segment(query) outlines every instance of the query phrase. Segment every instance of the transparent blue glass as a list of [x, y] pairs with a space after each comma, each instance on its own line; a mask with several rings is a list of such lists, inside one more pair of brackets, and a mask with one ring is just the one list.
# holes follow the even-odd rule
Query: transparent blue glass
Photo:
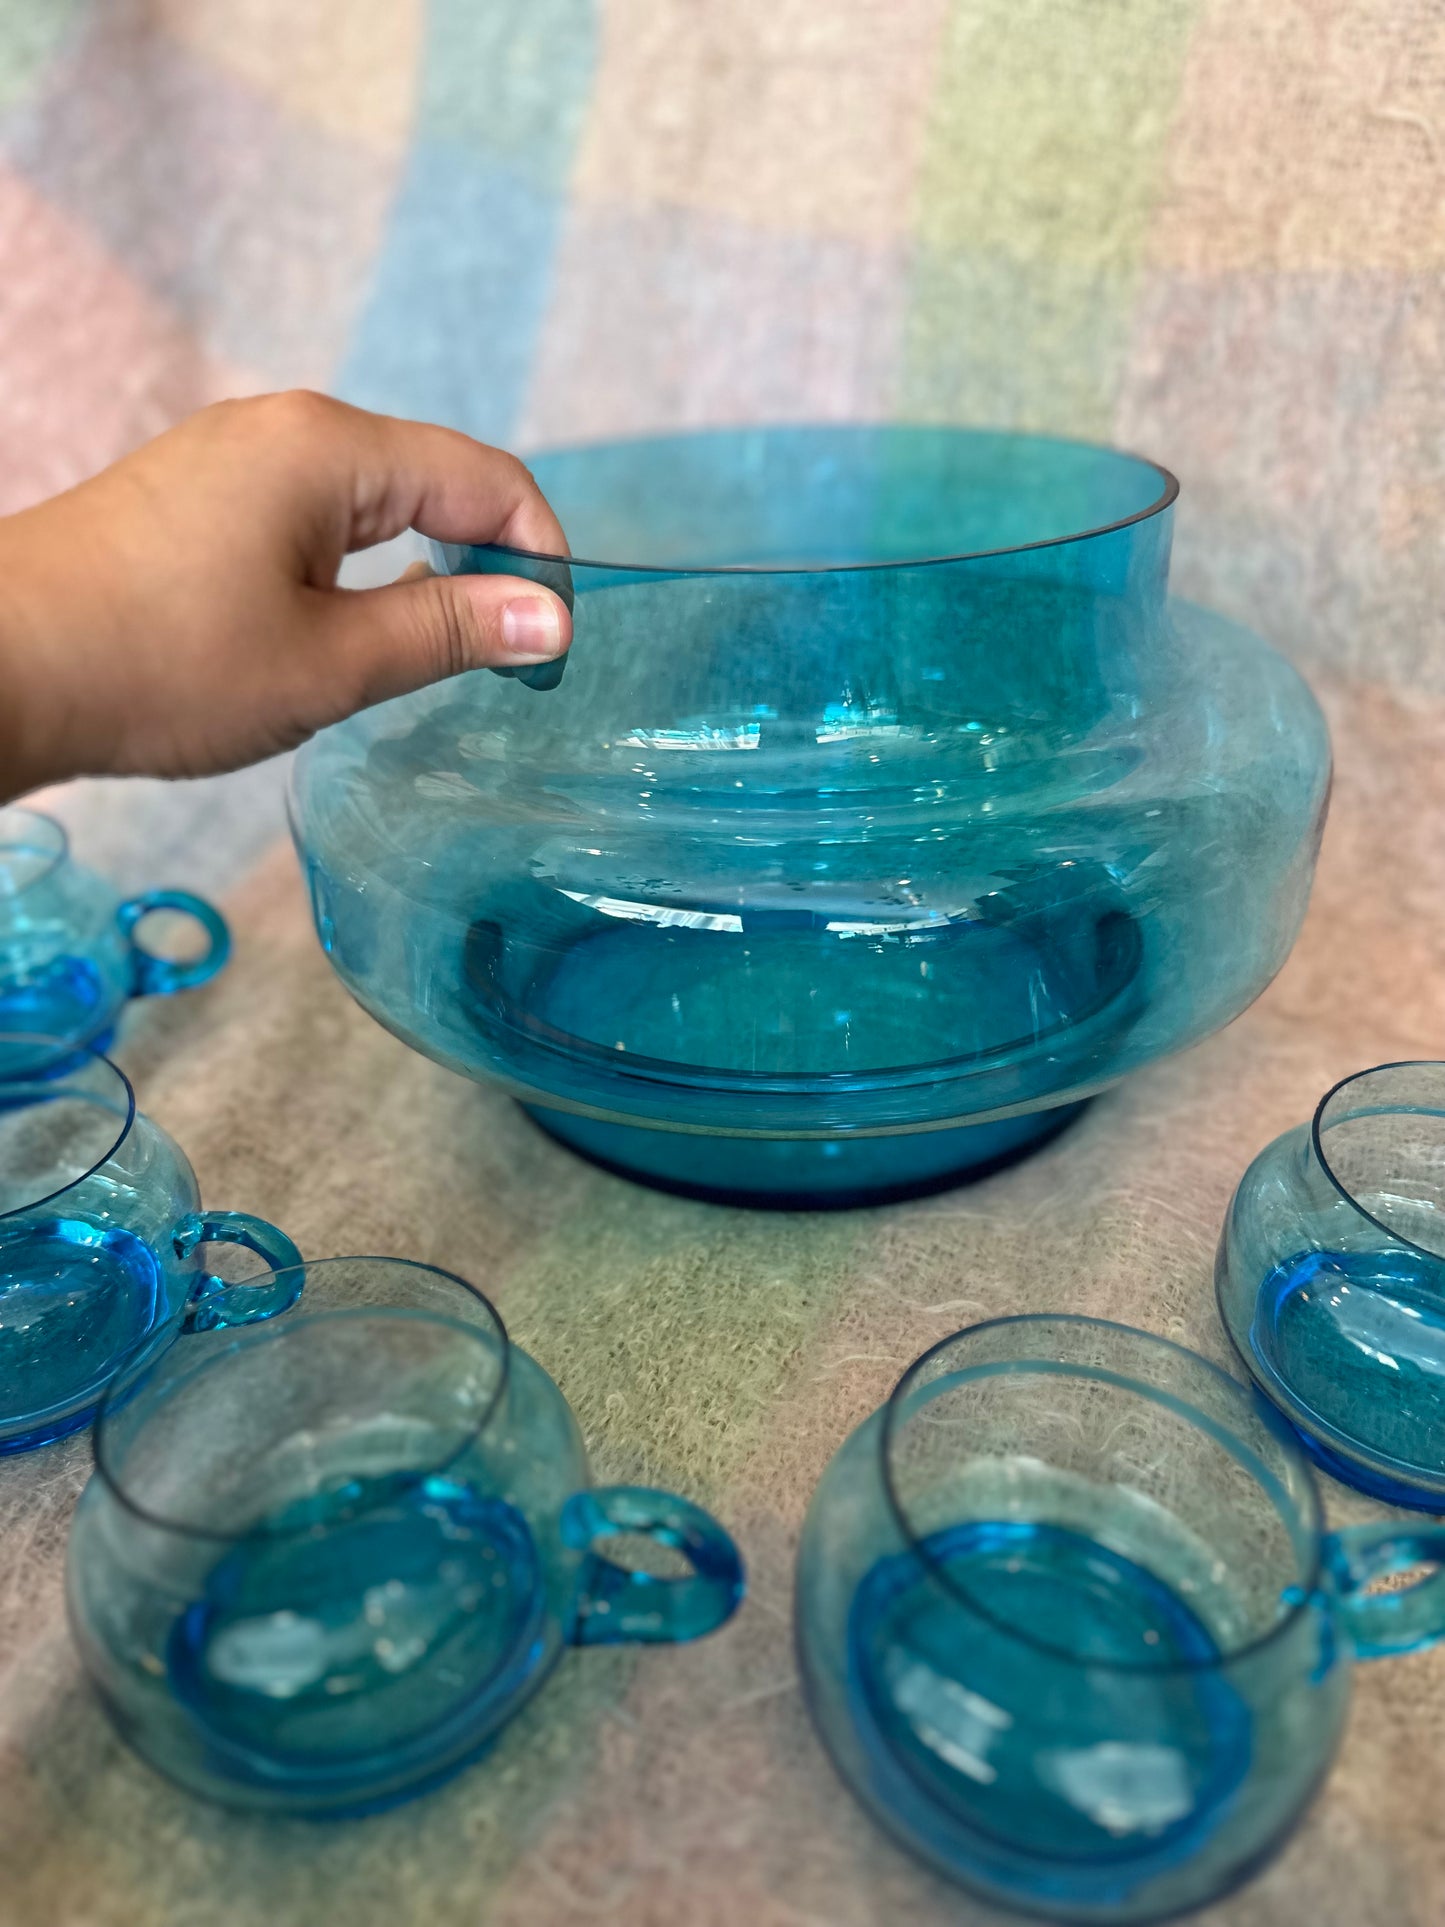
[[567, 561], [492, 548], [439, 548], [444, 569], [527, 574], [573, 596], [575, 639], [562, 680], [544, 695], [481, 672], [377, 708], [320, 736], [296, 762], [291, 818], [323, 947], [348, 990], [390, 1030], [452, 1068], [503, 1083], [547, 1129], [590, 1157], [670, 1188], [774, 1204], [861, 1203], [949, 1182], [1035, 1144], [1126, 1071], [1222, 1026], [1257, 995], [1288, 954], [1306, 902], [1329, 783], [1328, 735], [1312, 697], [1288, 665], [1244, 629], [1166, 595], [1175, 483], [1162, 468], [1113, 451], [1044, 439], [933, 428], [799, 428], [713, 432], [544, 454], [533, 465], [577, 552]]
[[[70, 860], [66, 832], [56, 820], [22, 806], [0, 807], [0, 1077], [23, 1076], [40, 1066], [24, 1052], [41, 1044], [63, 1060], [67, 1046], [106, 1046], [125, 1002], [137, 995], [166, 995], [204, 983], [221, 969], [229, 956], [230, 936], [221, 914], [204, 900], [184, 891], [155, 890], [122, 901], [108, 882]], [[157, 912], [180, 913], [197, 921], [206, 939], [205, 954], [181, 962], [160, 956], [143, 947], [139, 925]], [[33, 1041], [23, 1049], [16, 1039], [23, 1034]]]
[[1311, 1121], [1281, 1136], [1256, 1157], [1236, 1190], [1215, 1260], [1220, 1313], [1240, 1357], [1260, 1388], [1294, 1425], [1307, 1450], [1333, 1475], [1389, 1502], [1445, 1513], [1445, 1062], [1412, 1062], [1377, 1067], [1347, 1078], [1323, 1097]]
[[[367, 1811], [424, 1791], [477, 1755], [546, 1679], [567, 1644], [686, 1641], [727, 1621], [743, 1595], [743, 1568], [731, 1539], [707, 1513], [675, 1494], [629, 1487], [590, 1488], [583, 1444], [567, 1403], [551, 1378], [509, 1339], [491, 1304], [460, 1279], [428, 1267], [375, 1257], [308, 1263], [300, 1307], [261, 1329], [209, 1333], [118, 1378], [95, 1428], [96, 1471], [78, 1506], [67, 1563], [70, 1619], [83, 1660], [120, 1732], [150, 1764], [192, 1790], [227, 1804], [317, 1816]], [[618, 1537], [649, 1540], [688, 1570], [673, 1577], [610, 1561], [604, 1551]], [[301, 1282], [279, 1274], [269, 1289], [295, 1298]]]
[[1445, 1557], [1445, 1528], [1373, 1524], [1324, 1535], [1314, 1477], [1291, 1432], [1264, 1401], [1198, 1356], [1144, 1332], [1085, 1318], [1049, 1316], [1002, 1319], [952, 1335], [923, 1356], [831, 1460], [807, 1513], [798, 1562], [794, 1619], [804, 1686], [816, 1725], [846, 1784], [897, 1838], [940, 1871], [996, 1901], [1058, 1921], [1150, 1922], [1213, 1900], [1250, 1875], [1290, 1832], [1328, 1769], [1344, 1723], [1352, 1659], [1422, 1647], [1445, 1633], [1445, 1572], [1386, 1595], [1365, 1596], [1372, 1579]]
[[43, 1039], [16, 1037], [17, 1053], [46, 1069], [0, 1083], [0, 1455], [37, 1447], [89, 1424], [115, 1371], [136, 1345], [167, 1347], [181, 1335], [265, 1318], [291, 1301], [269, 1284], [222, 1284], [201, 1262], [208, 1246], [235, 1244], [260, 1256], [268, 1267], [293, 1267], [301, 1261], [293, 1243], [273, 1225], [243, 1212], [203, 1210], [196, 1176], [179, 1147], [136, 1106], [133, 1088], [121, 1070], [97, 1052], [69, 1050], [61, 1067]]

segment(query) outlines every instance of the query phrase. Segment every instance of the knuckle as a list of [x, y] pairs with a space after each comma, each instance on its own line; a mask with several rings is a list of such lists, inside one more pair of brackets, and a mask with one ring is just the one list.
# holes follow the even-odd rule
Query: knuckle
[[243, 419], [254, 403], [252, 399], [233, 397], [214, 400], [198, 410], [192, 419], [198, 424], [207, 427], [225, 427]]
[[207, 453], [244, 446], [248, 438], [256, 404], [254, 398], [225, 398], [208, 403], [182, 422], [173, 433], [182, 436], [199, 451]]
[[225, 399], [209, 404], [192, 419], [200, 431], [226, 443], [260, 451], [301, 450], [315, 446], [318, 439], [334, 428], [339, 404], [313, 390], [293, 389], [254, 396]]
[[530, 470], [520, 458], [508, 451], [499, 451], [501, 465], [514, 493], [518, 496], [534, 492], [537, 486]]
[[338, 405], [331, 399], [315, 391], [297, 387], [257, 399], [257, 420], [266, 430], [289, 439], [312, 438], [334, 426]]

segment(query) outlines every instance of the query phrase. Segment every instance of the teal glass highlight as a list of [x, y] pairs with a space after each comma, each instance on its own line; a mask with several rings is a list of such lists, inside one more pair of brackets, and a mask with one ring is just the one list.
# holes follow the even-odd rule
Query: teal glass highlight
[[[65, 829], [54, 819], [22, 806], [0, 807], [0, 1077], [23, 1077], [47, 1063], [63, 1062], [68, 1049], [107, 1045], [126, 1001], [136, 996], [167, 995], [205, 983], [223, 967], [230, 953], [230, 935], [221, 914], [206, 901], [185, 891], [156, 890], [122, 901], [106, 881], [70, 860]], [[141, 923], [157, 912], [181, 913], [199, 924], [207, 941], [204, 955], [179, 962], [153, 953], [141, 942]], [[26, 1054], [39, 1044], [51, 1054], [43, 1061]]]
[[1370, 1524], [1326, 1535], [1310, 1465], [1273, 1409], [1201, 1357], [1146, 1333], [1090, 1318], [1046, 1316], [997, 1320], [950, 1336], [909, 1367], [887, 1404], [854, 1432], [830, 1463], [810, 1505], [798, 1556], [794, 1623], [805, 1693], [817, 1728], [845, 1783], [886, 1829], [938, 1871], [1000, 1904], [1059, 1920], [1125, 1924], [1158, 1920], [1217, 1898], [1251, 1875], [1291, 1831], [1327, 1771], [1343, 1728], [1353, 1658], [1413, 1650], [1445, 1634], [1445, 1573], [1377, 1597], [1364, 1591], [1380, 1574], [1445, 1560], [1445, 1528]]
[[292, 1301], [272, 1284], [225, 1283], [204, 1267], [208, 1246], [242, 1246], [296, 1282], [299, 1253], [278, 1228], [245, 1212], [203, 1210], [196, 1176], [177, 1144], [137, 1107], [130, 1080], [105, 1056], [64, 1046], [65, 1064], [57, 1065], [58, 1040], [13, 1038], [17, 1056], [46, 1069], [0, 1083], [0, 1455], [37, 1447], [88, 1425], [110, 1380], [136, 1347], [166, 1348], [184, 1334], [265, 1319]]
[[[280, 1275], [267, 1288], [301, 1304], [265, 1328], [213, 1332], [126, 1371], [108, 1398], [95, 1431], [96, 1469], [77, 1510], [67, 1563], [70, 1622], [85, 1665], [123, 1737], [153, 1766], [194, 1792], [229, 1805], [318, 1816], [369, 1811], [425, 1791], [475, 1757], [544, 1682], [567, 1645], [694, 1640], [726, 1622], [743, 1596], [743, 1566], [731, 1538], [708, 1514], [675, 1493], [590, 1485], [582, 1440], [565, 1398], [542, 1368], [513, 1344], [489, 1302], [455, 1275], [395, 1259], [338, 1258]], [[682, 1554], [686, 1576], [660, 1576], [605, 1556], [619, 1534]]]
[[1445, 1513], [1445, 1063], [1425, 1061], [1376, 1067], [1345, 1079], [1323, 1097], [1311, 1121], [1277, 1138], [1253, 1161], [1235, 1193], [1217, 1250], [1216, 1286], [1221, 1316], [1245, 1368], [1296, 1429], [1308, 1452], [1332, 1475], [1391, 1503]]
[[1225, 1024], [1256, 996], [1287, 956], [1305, 905], [1329, 787], [1329, 745], [1318, 707], [1293, 670], [1245, 629], [1167, 596], [1175, 481], [1160, 467], [1107, 449], [1000, 433], [897, 427], [745, 429], [550, 452], [532, 464], [577, 552], [566, 560], [479, 546], [438, 549], [443, 569], [528, 575], [573, 598], [575, 639], [562, 680], [543, 694], [480, 672], [382, 706], [322, 734], [296, 761], [291, 816], [321, 943], [346, 988], [384, 1024], [428, 1056], [514, 1092], [546, 1129], [590, 1157], [667, 1188], [765, 1204], [858, 1204], [954, 1181], [1037, 1144], [1116, 1078]]

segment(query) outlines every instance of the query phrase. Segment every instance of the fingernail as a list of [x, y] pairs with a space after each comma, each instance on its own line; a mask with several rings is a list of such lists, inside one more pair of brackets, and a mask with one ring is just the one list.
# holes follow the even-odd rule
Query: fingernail
[[543, 598], [525, 598], [510, 602], [503, 608], [501, 625], [503, 640], [509, 655], [519, 661], [535, 662], [552, 660], [562, 651], [560, 626], [554, 602]]

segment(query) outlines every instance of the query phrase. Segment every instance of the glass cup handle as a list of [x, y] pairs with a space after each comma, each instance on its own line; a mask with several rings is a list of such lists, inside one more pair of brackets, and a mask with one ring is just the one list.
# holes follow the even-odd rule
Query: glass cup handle
[[[658, 1490], [619, 1486], [586, 1490], [569, 1498], [562, 1512], [561, 1529], [565, 1544], [590, 1553], [569, 1638], [573, 1644], [686, 1642], [711, 1632], [728, 1620], [743, 1597], [745, 1581], [742, 1560], [733, 1539], [710, 1514], [681, 1497]], [[694, 1570], [681, 1577], [665, 1577], [616, 1565], [597, 1550], [598, 1543], [621, 1534], [638, 1534], [683, 1553]]]
[[[1445, 1523], [1421, 1528], [1385, 1523], [1348, 1526], [1325, 1537], [1324, 1563], [1336, 1597], [1338, 1612], [1361, 1658], [1374, 1658], [1420, 1650], [1445, 1636]], [[1434, 1565], [1434, 1571], [1398, 1591], [1369, 1595], [1363, 1590], [1375, 1579], [1423, 1564]]]
[[208, 1211], [189, 1215], [176, 1226], [173, 1237], [176, 1256], [185, 1259], [204, 1244], [240, 1245], [261, 1257], [272, 1271], [291, 1273], [285, 1280], [253, 1284], [229, 1283], [210, 1273], [203, 1273], [190, 1295], [182, 1328], [183, 1333], [211, 1331], [258, 1322], [285, 1311], [297, 1302], [303, 1285], [302, 1258], [294, 1243], [278, 1228], [251, 1214], [238, 1212]]
[[[156, 890], [125, 900], [118, 908], [116, 921], [131, 947], [132, 995], [167, 995], [197, 986], [209, 980], [226, 964], [232, 946], [228, 926], [218, 910], [201, 898], [186, 891]], [[135, 926], [146, 916], [162, 909], [186, 914], [200, 923], [209, 940], [207, 951], [198, 958], [183, 962], [159, 957], [146, 950], [134, 937]]]

